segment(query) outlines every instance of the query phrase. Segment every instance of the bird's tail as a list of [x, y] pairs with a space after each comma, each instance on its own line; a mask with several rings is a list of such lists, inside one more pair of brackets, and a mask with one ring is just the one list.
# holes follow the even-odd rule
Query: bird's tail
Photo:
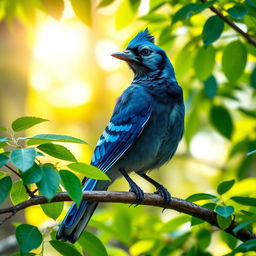
[[[99, 202], [94, 202], [82, 201], [77, 209], [76, 203], [73, 203], [65, 217], [58, 230], [56, 237], [57, 240], [66, 241], [70, 241], [68, 242], [74, 243], [78, 240], [81, 234], [87, 225], [97, 206]], [[96, 180], [92, 179], [87, 179], [82, 191], [102, 190], [106, 190], [110, 184], [109, 182]]]

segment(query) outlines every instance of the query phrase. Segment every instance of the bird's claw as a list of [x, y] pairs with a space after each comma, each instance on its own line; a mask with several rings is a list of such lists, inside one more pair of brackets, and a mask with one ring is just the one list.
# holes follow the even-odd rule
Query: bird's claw
[[167, 206], [169, 206], [172, 200], [171, 198], [171, 194], [169, 192], [164, 186], [160, 185], [158, 186], [160, 187], [158, 187], [156, 192], [155, 193], [160, 195], [164, 200], [165, 203], [163, 211], [165, 210]]
[[130, 188], [129, 192], [131, 192], [135, 193], [136, 197], [136, 199], [130, 206], [135, 204], [134, 208], [135, 207], [138, 206], [141, 202], [142, 204], [142, 202], [144, 198], [144, 193], [142, 189], [135, 184], [135, 185]]

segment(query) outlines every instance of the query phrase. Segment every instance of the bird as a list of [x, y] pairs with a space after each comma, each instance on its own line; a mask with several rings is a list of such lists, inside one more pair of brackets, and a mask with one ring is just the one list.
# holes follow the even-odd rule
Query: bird
[[[150, 34], [148, 28], [138, 33], [129, 43], [125, 50], [111, 54], [115, 58], [125, 61], [134, 73], [133, 81], [117, 100], [113, 113], [108, 124], [100, 137], [96, 146], [91, 160], [91, 164], [106, 173], [110, 179], [110, 181], [87, 178], [83, 179], [83, 191], [102, 190], [107, 190], [110, 185], [118, 178], [123, 176], [128, 182], [130, 187], [130, 191], [135, 193], [136, 197], [136, 204], [142, 203], [144, 196], [144, 192], [133, 180], [129, 175], [130, 172], [134, 172], [152, 184], [167, 204], [171, 203], [171, 195], [165, 187], [150, 177], [147, 173], [152, 170], [157, 169], [170, 160], [176, 151], [179, 143], [182, 138], [184, 130], [184, 121], [185, 109], [183, 99], [183, 92], [176, 79], [174, 69], [165, 51], [155, 44], [154, 36]], [[90, 202], [83, 200], [78, 207], [74, 202], [57, 231], [56, 239], [73, 243], [77, 241], [87, 225], [99, 202]]]

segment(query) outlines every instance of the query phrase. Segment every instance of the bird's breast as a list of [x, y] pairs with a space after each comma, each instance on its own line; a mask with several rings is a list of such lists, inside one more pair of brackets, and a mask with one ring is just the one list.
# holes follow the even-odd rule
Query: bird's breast
[[133, 144], [118, 161], [115, 165], [121, 168], [125, 168], [129, 172], [134, 171], [138, 173], [142, 173], [150, 170], [156, 168], [158, 168], [167, 161], [169, 160], [176, 150], [179, 142], [181, 138], [183, 130], [183, 111], [181, 110], [179, 105], [172, 107], [172, 108], [167, 105], [163, 104], [159, 104], [155, 106], [151, 116], [143, 131]]

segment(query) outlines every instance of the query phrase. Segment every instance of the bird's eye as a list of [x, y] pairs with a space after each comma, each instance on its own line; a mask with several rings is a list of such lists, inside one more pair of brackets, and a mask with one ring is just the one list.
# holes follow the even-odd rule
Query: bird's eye
[[146, 56], [150, 55], [151, 51], [147, 48], [145, 48], [141, 50], [141, 54], [145, 56]]

